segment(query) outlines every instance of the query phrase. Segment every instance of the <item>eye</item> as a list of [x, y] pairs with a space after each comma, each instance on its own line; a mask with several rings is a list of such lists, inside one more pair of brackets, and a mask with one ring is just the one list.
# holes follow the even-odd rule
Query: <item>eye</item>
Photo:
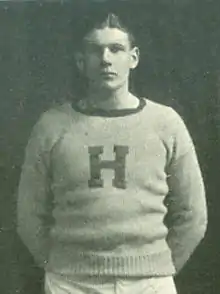
[[101, 52], [101, 50], [100, 46], [97, 45], [92, 43], [87, 43], [85, 47], [85, 52], [87, 52], [89, 54], [96, 54]]
[[112, 53], [117, 53], [121, 51], [125, 51], [124, 47], [122, 45], [116, 44], [114, 44], [109, 47], [109, 48]]

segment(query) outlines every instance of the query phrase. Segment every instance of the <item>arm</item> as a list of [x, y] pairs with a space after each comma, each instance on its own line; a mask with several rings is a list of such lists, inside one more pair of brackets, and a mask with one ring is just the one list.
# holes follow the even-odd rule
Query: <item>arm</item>
[[33, 130], [26, 149], [24, 163], [22, 169], [18, 191], [17, 208], [17, 230], [22, 240], [34, 257], [37, 264], [43, 267], [47, 262], [49, 247], [49, 240], [48, 236], [49, 230], [49, 221], [47, 217], [49, 214], [50, 182], [49, 169], [49, 157], [47, 147], [48, 139], [46, 135], [45, 127], [42, 122], [38, 122], [35, 126]]
[[167, 170], [170, 193], [167, 197], [166, 202], [168, 210], [167, 218], [169, 231], [167, 241], [171, 249], [174, 263], [177, 272], [179, 272], [188, 260], [204, 236], [206, 231], [207, 223], [207, 209], [204, 185], [195, 149], [190, 136], [182, 120], [178, 116], [178, 122], [176, 125], [178, 129], [175, 135], [172, 158]]

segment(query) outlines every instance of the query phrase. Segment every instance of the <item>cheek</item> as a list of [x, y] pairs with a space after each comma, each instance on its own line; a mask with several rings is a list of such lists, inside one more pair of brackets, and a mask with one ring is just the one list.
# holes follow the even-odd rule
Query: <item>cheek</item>
[[93, 66], [99, 62], [99, 59], [97, 54], [93, 53], [87, 53], [89, 54], [85, 54], [84, 59], [86, 64], [87, 62], [88, 66]]
[[97, 57], [95, 56], [89, 56], [89, 57], [84, 59], [84, 70], [86, 74], [90, 74], [95, 72], [93, 71], [96, 70], [99, 66], [99, 61]]
[[118, 66], [118, 69], [124, 72], [128, 72], [130, 69], [130, 62], [128, 58], [127, 57], [123, 57], [117, 60], [119, 61], [115, 64]]

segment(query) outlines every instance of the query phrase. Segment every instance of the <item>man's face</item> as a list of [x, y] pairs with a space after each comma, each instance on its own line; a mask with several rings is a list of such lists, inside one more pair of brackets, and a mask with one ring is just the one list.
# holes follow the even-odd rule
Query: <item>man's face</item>
[[128, 82], [130, 70], [137, 66], [139, 57], [139, 53], [137, 48], [132, 48], [129, 39], [128, 34], [119, 29], [106, 27], [102, 29], [95, 29], [85, 38], [84, 43], [83, 50], [78, 57], [78, 62], [79, 68], [89, 81], [95, 88], [102, 88], [114, 90], [119, 88]]

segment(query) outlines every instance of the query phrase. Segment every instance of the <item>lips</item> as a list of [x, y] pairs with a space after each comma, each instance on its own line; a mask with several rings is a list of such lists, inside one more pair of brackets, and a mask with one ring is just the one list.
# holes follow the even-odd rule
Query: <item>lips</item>
[[116, 76], [116, 73], [111, 71], [101, 71], [101, 75], [111, 75]]

